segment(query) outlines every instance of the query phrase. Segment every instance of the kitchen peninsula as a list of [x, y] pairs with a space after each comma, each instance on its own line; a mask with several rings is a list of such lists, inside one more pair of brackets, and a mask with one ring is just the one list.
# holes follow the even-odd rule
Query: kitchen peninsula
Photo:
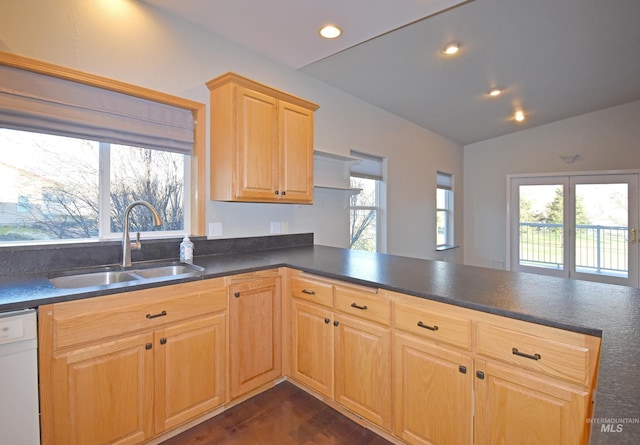
[[478, 312], [585, 335], [602, 339], [591, 439], [590, 444], [637, 444], [640, 440], [640, 386], [638, 382], [640, 365], [640, 289], [555, 278], [380, 254], [374, 254], [309, 244], [298, 246], [238, 251], [233, 253], [198, 256], [194, 261], [206, 270], [197, 278], [137, 282], [133, 285], [121, 284], [80, 289], [56, 289], [50, 283], [45, 273], [37, 272], [25, 275], [8, 275], [0, 278], [0, 311], [6, 311], [162, 286], [286, 267], [318, 277], [358, 286], [365, 286]]

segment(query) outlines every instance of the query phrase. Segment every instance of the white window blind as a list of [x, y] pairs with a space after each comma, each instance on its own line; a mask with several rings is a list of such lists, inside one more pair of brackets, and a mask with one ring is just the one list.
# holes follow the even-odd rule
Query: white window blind
[[22, 130], [40, 132], [139, 147], [191, 154], [194, 141], [194, 123], [192, 111], [84, 84], [7, 66], [0, 65], [0, 126]]
[[452, 190], [452, 175], [440, 172], [437, 172], [437, 188], [445, 189], [448, 190]]
[[351, 168], [351, 176], [382, 181], [383, 179], [383, 158], [355, 151], [351, 151], [351, 155], [361, 160], [358, 164], [353, 165]]

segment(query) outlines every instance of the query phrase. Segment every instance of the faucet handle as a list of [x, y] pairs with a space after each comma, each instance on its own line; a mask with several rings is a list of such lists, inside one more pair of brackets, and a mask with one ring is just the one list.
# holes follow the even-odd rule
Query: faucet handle
[[141, 250], [140, 233], [141, 232], [137, 232], [136, 235], [136, 241], [131, 243], [130, 247], [131, 247], [132, 250]]

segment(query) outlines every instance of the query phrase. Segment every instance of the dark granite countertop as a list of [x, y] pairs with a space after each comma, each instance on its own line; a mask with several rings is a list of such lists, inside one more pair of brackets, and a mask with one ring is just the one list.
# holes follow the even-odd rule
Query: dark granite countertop
[[54, 288], [43, 274], [0, 277], [0, 312], [107, 294], [285, 266], [328, 277], [359, 284], [378, 287], [468, 308], [602, 337], [602, 351], [591, 444], [640, 444], [640, 289], [497, 270], [388, 255], [367, 253], [329, 247], [308, 245], [304, 246], [233, 254], [196, 257], [195, 262], [206, 269], [200, 277], [141, 281], [73, 290]]

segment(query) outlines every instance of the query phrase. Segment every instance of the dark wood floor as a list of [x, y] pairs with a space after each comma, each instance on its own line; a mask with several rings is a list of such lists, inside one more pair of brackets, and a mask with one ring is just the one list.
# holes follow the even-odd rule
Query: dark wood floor
[[162, 443], [163, 445], [322, 445], [391, 445], [391, 443], [357, 424], [290, 383], [285, 381], [271, 389], [242, 403], [191, 429]]

